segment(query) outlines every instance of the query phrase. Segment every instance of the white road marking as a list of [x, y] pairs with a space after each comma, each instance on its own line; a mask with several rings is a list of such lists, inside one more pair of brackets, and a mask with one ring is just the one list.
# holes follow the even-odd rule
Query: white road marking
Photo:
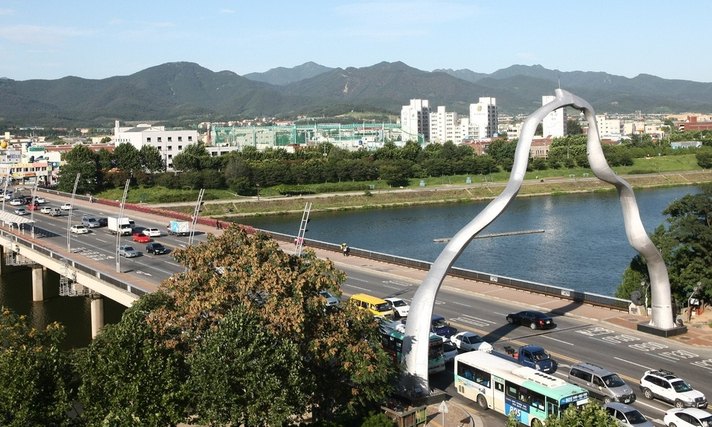
[[617, 357], [613, 357], [617, 360], [643, 368], [646, 370], [649, 370], [654, 369], [647, 366], [636, 363], [622, 358]]
[[574, 344], [569, 342], [554, 338], [550, 336], [546, 335], [541, 335], [541, 337], [551, 340], [555, 341], [572, 346], [574, 346]]

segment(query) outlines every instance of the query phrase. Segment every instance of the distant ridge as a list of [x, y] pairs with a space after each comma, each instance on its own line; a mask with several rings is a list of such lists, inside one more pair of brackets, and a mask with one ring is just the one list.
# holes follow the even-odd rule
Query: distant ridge
[[466, 70], [441, 69], [430, 72], [417, 69], [398, 61], [380, 63], [366, 67], [331, 68], [310, 62], [291, 68], [280, 68], [241, 76], [231, 71], [214, 72], [192, 62], [175, 62], [154, 66], [127, 76], [116, 76], [98, 80], [69, 77], [53, 80], [25, 80], [0, 79], [0, 124], [22, 126], [112, 126], [114, 120], [151, 120], [174, 124], [193, 124], [198, 121], [264, 117], [293, 117], [313, 114], [333, 116], [355, 110], [399, 114], [401, 106], [413, 98], [429, 99], [432, 106], [443, 105], [450, 110], [466, 113], [469, 104], [484, 96], [494, 96], [502, 114], [529, 114], [541, 105], [541, 96], [552, 94], [557, 85], [582, 97], [591, 103], [598, 113], [627, 113], [638, 111], [645, 113], [712, 112], [712, 83], [665, 79], [645, 74], [630, 78], [599, 72], [549, 70], [540, 65], [515, 65], [487, 74]]

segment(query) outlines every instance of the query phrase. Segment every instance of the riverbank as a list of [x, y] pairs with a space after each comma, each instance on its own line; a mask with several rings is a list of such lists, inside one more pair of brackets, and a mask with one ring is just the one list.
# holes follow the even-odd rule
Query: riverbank
[[[245, 217], [292, 214], [302, 212], [307, 202], [312, 202], [311, 212], [322, 211], [365, 209], [374, 209], [417, 205], [470, 202], [474, 200], [487, 200], [499, 196], [507, 182], [486, 182], [471, 184], [453, 184], [430, 187], [404, 188], [366, 192], [337, 193], [284, 197], [244, 197], [231, 200], [206, 201], [201, 211], [202, 215], [218, 218]], [[589, 176], [567, 178], [563, 177], [524, 181], [518, 197], [563, 194], [583, 192], [615, 191], [615, 187], [594, 177]], [[623, 178], [635, 189], [712, 183], [712, 170], [633, 175], [624, 175]], [[160, 206], [191, 214], [194, 208], [194, 203], [177, 203]]]

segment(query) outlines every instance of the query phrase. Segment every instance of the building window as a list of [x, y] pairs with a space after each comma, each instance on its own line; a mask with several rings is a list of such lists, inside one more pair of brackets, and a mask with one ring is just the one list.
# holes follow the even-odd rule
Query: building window
[[157, 141], [158, 143], [162, 142], [162, 137], [157, 137]]
[[172, 154], [169, 154], [168, 157], [170, 159], [172, 159]]
[[167, 146], [167, 150], [170, 150], [168, 151], [172, 150], [172, 146]]
[[179, 145], [178, 148], [179, 151], [183, 149], [183, 146], [181, 145]]
[[168, 142], [172, 142], [172, 137], [170, 136], [168, 136], [167, 139]]
[[178, 142], [182, 142], [182, 136], [178, 136]]
[[150, 143], [151, 141], [151, 137], [147, 137], [146, 140], [146, 142]]
[[189, 142], [192, 141], [192, 136], [188, 136], [188, 140]]

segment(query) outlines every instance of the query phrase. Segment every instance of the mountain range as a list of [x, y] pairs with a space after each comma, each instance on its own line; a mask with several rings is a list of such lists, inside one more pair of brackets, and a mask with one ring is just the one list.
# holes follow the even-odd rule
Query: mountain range
[[0, 79], [0, 125], [31, 126], [112, 126], [114, 120], [129, 121], [164, 122], [170, 125], [260, 117], [294, 118], [299, 115], [324, 116], [329, 117], [352, 111], [366, 111], [399, 115], [401, 107], [414, 98], [429, 99], [431, 107], [443, 105], [449, 110], [467, 113], [469, 104], [484, 96], [495, 97], [499, 111], [505, 114], [529, 114], [539, 107], [542, 95], [553, 95], [555, 88], [561, 87], [587, 100], [598, 113], [655, 113], [712, 112], [712, 83], [665, 79], [645, 74], [630, 78], [599, 72], [549, 70], [539, 65], [515, 65], [487, 74], [467, 70], [438, 69], [431, 72], [417, 69], [400, 62], [383, 62], [367, 67], [330, 68], [311, 62], [291, 68], [277, 68], [261, 73], [252, 73], [242, 76], [230, 71], [212, 71], [192, 62], [174, 62], [151, 67], [127, 76], [116, 76], [97, 80], [70, 76], [59, 79], [18, 81], [5, 78]]

